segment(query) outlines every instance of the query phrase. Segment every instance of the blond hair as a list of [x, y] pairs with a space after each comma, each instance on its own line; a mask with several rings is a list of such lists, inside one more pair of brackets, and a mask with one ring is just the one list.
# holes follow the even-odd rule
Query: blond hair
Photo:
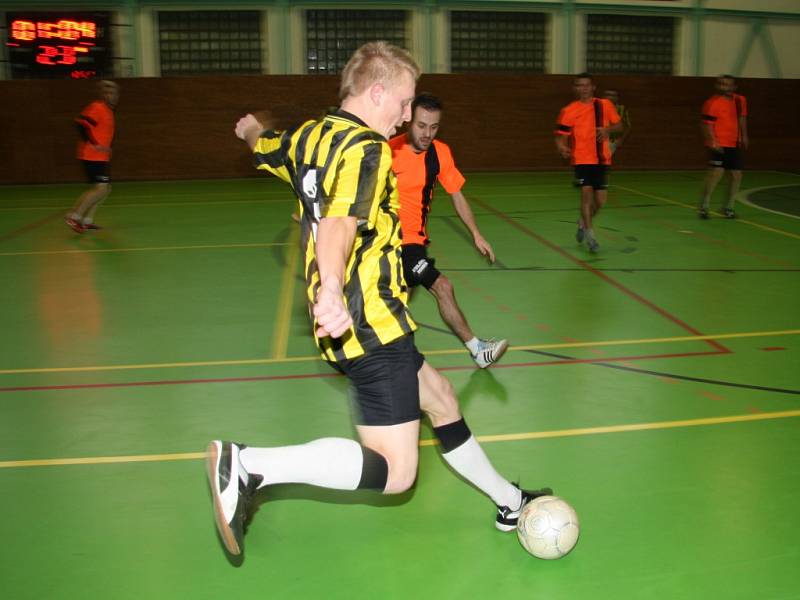
[[358, 48], [343, 69], [339, 95], [341, 101], [349, 96], [355, 96], [360, 94], [371, 85], [375, 83], [382, 83], [389, 85], [396, 83], [404, 72], [410, 73], [415, 80], [419, 78], [420, 68], [407, 51], [384, 41], [368, 42]]

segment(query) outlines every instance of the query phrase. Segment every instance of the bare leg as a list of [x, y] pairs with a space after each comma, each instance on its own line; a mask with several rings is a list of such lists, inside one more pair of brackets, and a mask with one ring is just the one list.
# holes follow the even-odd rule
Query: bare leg
[[69, 216], [71, 216], [77, 220], [82, 220], [91, 212], [93, 218], [95, 207], [106, 198], [110, 191], [110, 185], [106, 183], [98, 183], [82, 194], [77, 201], [75, 206]]
[[592, 217], [595, 211], [594, 208], [594, 189], [590, 186], [581, 187], [581, 205], [580, 209], [582, 226], [585, 230], [592, 230]]
[[711, 197], [719, 181], [724, 173], [724, 169], [720, 168], [710, 168], [707, 173], [704, 184], [703, 195], [699, 209], [708, 211]]
[[733, 170], [729, 172], [731, 177], [730, 181], [730, 185], [727, 203], [725, 207], [730, 210], [734, 210], [735, 198], [740, 188], [742, 177], [742, 172], [739, 170]]
[[377, 452], [385, 457], [388, 465], [388, 478], [384, 494], [391, 494], [401, 493], [410, 488], [416, 478], [418, 461], [419, 420], [396, 425], [388, 426], [357, 426], [357, 430], [362, 443], [366, 447]]
[[475, 337], [456, 301], [453, 287], [448, 278], [443, 275], [439, 276], [431, 287], [430, 291], [436, 299], [440, 314], [443, 320], [460, 339], [465, 343], [471, 340]]
[[[499, 474], [463, 421], [454, 389], [448, 380], [425, 361], [418, 373], [420, 396], [420, 407], [429, 417], [441, 446], [443, 458], [458, 474], [491, 498], [499, 506], [508, 506], [515, 509], [520, 506], [522, 499], [520, 490]], [[453, 441], [453, 428], [457, 431], [457, 441]], [[444, 433], [449, 429], [450, 434]]]

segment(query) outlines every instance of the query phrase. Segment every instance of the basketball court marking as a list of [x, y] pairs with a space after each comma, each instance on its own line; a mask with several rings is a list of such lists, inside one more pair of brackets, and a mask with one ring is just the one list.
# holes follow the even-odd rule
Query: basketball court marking
[[[319, 356], [298, 356], [296, 357], [225, 360], [163, 363], [88, 366], [80, 367], [56, 367], [12, 369], [0, 369], [0, 375], [48, 373], [88, 372], [126, 370], [159, 369], [193, 367], [232, 366], [275, 364], [316, 361], [321, 360]], [[520, 346], [509, 346], [508, 351], [541, 350], [564, 348], [570, 348], [641, 344], [653, 343], [657, 344], [742, 338], [783, 336], [800, 334], [800, 329], [754, 332], [660, 338], [647, 338], [639, 339], [559, 343], [553, 344], [540, 344]], [[463, 354], [463, 348], [422, 351], [427, 355], [448, 355]], [[730, 350], [722, 349], [726, 354]]]
[[741, 191], [737, 194], [735, 200], [756, 209], [786, 217], [796, 219], [800, 219], [800, 215], [791, 214], [764, 207], [754, 203], [749, 200], [749, 196], [754, 193], [766, 190], [790, 187], [798, 187], [798, 184], [786, 184], [782, 185], [765, 186]]
[[254, 243], [232, 244], [204, 245], [170, 246], [151, 247], [125, 248], [90, 249], [70, 250], [36, 251], [10, 252], [0, 252], [0, 256], [16, 256], [76, 254], [105, 253], [132, 252], [186, 250], [212, 249], [253, 248], [259, 248], [277, 246], [285, 246], [290, 244], [290, 242], [275, 242], [273, 243]]
[[[639, 191], [635, 189], [619, 185], [613, 187], [620, 189], [653, 199], [659, 200], [670, 204], [690, 209], [694, 211], [698, 207], [681, 202]], [[735, 221], [745, 224], [767, 231], [796, 239], [800, 239], [800, 235], [774, 228], [744, 219], [737, 218]], [[723, 217], [723, 215], [714, 211], [708, 211], [712, 214], [719, 217]]]
[[[771, 420], [800, 417], [800, 410], [784, 411], [682, 420], [594, 427], [495, 435], [477, 436], [477, 440], [482, 443], [490, 443], [568, 437], [640, 431], [648, 431]], [[178, 461], [183, 460], [205, 460], [206, 452], [186, 453], [72, 458], [7, 461], [0, 461], [0, 468], [23, 468], [52, 466], [111, 464]], [[438, 446], [438, 439], [424, 439], [419, 442], [419, 447]]]

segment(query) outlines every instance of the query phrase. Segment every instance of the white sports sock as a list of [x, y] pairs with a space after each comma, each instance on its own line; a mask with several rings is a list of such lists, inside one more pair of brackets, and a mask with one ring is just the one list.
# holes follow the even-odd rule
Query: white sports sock
[[472, 355], [474, 355], [479, 351], [480, 341], [477, 337], [473, 337], [472, 339], [464, 343]]
[[250, 473], [259, 475], [264, 478], [259, 487], [281, 483], [302, 483], [327, 488], [345, 490], [356, 490], [362, 475], [363, 455], [361, 445], [352, 440], [341, 438], [321, 438], [302, 445], [270, 448], [261, 448], [247, 447], [239, 453], [241, 465]]
[[470, 436], [470, 438], [460, 446], [442, 455], [449, 465], [464, 478], [487, 495], [499, 506], [507, 506], [515, 511], [521, 505], [522, 499], [520, 490], [500, 475], [494, 468], [474, 436]]

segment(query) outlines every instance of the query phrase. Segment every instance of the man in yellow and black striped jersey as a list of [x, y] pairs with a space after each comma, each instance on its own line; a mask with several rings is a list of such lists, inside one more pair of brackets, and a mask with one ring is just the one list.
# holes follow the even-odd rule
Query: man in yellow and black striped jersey
[[497, 504], [496, 528], [512, 531], [524, 503], [551, 490], [523, 491], [496, 472], [462, 418], [452, 385], [425, 361], [414, 345], [415, 324], [406, 308], [407, 292], [400, 258], [401, 236], [396, 185], [388, 139], [409, 119], [419, 68], [406, 51], [383, 42], [370, 42], [357, 50], [342, 72], [340, 108], [322, 118], [285, 131], [266, 130], [252, 114], [240, 119], [235, 133], [253, 149], [256, 165], [290, 184], [299, 201], [307, 290], [315, 337], [324, 360], [348, 377], [354, 390], [359, 442], [342, 438], [321, 438], [298, 446], [260, 448], [214, 439], [208, 446], [207, 467], [218, 531], [228, 551], [235, 555], [242, 553], [245, 515], [252, 495], [258, 488], [279, 483], [301, 483], [341, 490], [372, 489], [391, 495], [407, 490], [416, 479], [421, 410], [429, 416], [447, 462], [462, 476], [486, 494]]

